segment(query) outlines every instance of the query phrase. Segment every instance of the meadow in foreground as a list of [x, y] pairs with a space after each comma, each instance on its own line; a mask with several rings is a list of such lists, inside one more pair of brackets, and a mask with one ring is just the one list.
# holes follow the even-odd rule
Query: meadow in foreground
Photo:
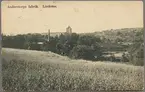
[[32, 51], [28, 50], [24, 50], [12, 49], [5, 48], [2, 50], [3, 60], [2, 70], [3, 72], [3, 84], [4, 92], [47, 92], [51, 90], [56, 90], [60, 91], [69, 90], [118, 90], [143, 90], [143, 67], [123, 64], [118, 63], [100, 62], [99, 61], [95, 62], [88, 61], [82, 60], [72, 60], [66, 57], [55, 54], [51, 52]]

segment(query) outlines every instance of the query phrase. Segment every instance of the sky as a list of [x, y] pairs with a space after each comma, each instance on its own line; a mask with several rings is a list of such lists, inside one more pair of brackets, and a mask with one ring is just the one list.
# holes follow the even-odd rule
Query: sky
[[[98, 31], [110, 29], [131, 28], [139, 27], [143, 27], [143, 2], [141, 1], [68, 1], [54, 1], [56, 2], [50, 1], [2, 1], [2, 33], [7, 34], [15, 34], [36, 33], [42, 33], [47, 32], [48, 28], [52, 32], [64, 32], [66, 31], [66, 27], [70, 26], [72, 27], [72, 31], [78, 33], [85, 33]], [[38, 5], [39, 8], [24, 8], [26, 9], [18, 8], [8, 8], [8, 6], [13, 6], [11, 5], [19, 6]], [[58, 7], [56, 8], [42, 8], [42, 5], [55, 5]]]

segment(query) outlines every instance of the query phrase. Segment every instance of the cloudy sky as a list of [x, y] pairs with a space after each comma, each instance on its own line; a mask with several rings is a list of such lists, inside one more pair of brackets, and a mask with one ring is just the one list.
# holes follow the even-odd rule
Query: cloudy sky
[[[85, 32], [91, 32], [104, 30], [109, 29], [129, 28], [138, 27], [143, 27], [143, 5], [142, 1], [68, 1], [70, 2], [62, 1], [54, 1], [56, 2], [48, 1], [3, 1], [2, 4], [2, 33], [8, 34], [33, 33], [41, 33], [45, 32], [49, 29], [53, 32], [64, 32], [67, 26], [71, 26], [74, 32], [80, 33]], [[18, 8], [6, 8], [13, 5], [18, 6], [37, 5], [40, 7], [38, 8], [32, 9], [28, 8], [24, 9]], [[58, 7], [56, 8], [42, 8], [42, 5], [55, 5]]]

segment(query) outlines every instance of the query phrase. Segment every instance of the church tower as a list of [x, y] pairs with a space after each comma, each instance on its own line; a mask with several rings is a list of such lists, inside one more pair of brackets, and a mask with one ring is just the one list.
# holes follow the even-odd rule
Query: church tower
[[66, 29], [66, 33], [68, 34], [72, 34], [72, 29], [69, 25]]
[[66, 29], [66, 34], [65, 32], [66, 40], [70, 40], [71, 39], [72, 29], [69, 25]]

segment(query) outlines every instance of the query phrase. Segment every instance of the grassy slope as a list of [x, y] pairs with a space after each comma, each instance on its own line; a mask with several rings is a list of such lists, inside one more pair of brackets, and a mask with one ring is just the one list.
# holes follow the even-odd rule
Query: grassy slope
[[21, 50], [4, 48], [2, 51], [3, 59], [3, 86], [5, 90], [5, 92], [29, 92], [42, 92], [46, 92], [49, 90], [142, 90], [143, 88], [143, 67], [137, 66], [128, 65], [116, 63], [98, 62], [94, 62], [82, 60], [72, 60], [66, 57], [61, 56], [53, 53], [51, 52], [43, 52], [37, 51]]

